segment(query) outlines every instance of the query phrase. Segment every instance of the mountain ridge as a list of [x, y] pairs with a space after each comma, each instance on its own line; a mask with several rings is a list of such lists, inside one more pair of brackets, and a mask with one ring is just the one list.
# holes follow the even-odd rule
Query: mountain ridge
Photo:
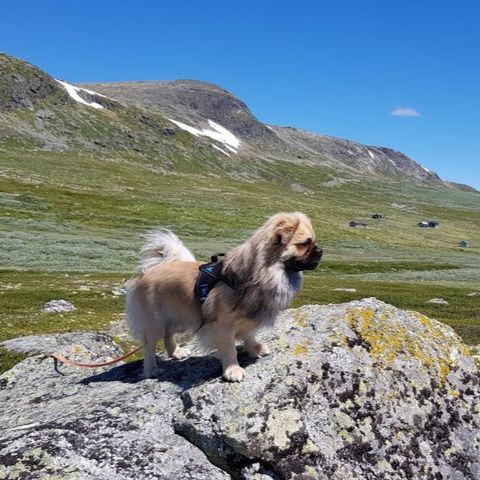
[[[123, 102], [143, 107], [153, 107], [159, 113], [166, 115], [175, 115], [179, 118], [201, 125], [207, 119], [211, 119], [257, 146], [263, 149], [262, 154], [269, 154], [277, 159], [280, 149], [295, 163], [301, 160], [318, 164], [357, 170], [362, 168], [377, 175], [381, 171], [392, 175], [404, 174], [417, 180], [430, 182], [452, 188], [457, 188], [475, 191], [473, 187], [443, 180], [434, 172], [425, 168], [405, 154], [392, 148], [375, 145], [367, 145], [347, 139], [312, 132], [294, 127], [286, 127], [262, 124], [252, 113], [246, 104], [230, 92], [215, 84], [196, 80], [183, 79], [167, 81], [142, 81], [80, 84]], [[217, 103], [205, 102], [213, 93], [217, 92], [221, 97], [221, 102], [217, 97]], [[310, 138], [305, 142], [305, 135]]]
[[[203, 151], [202, 157], [209, 157], [214, 170], [222, 171], [226, 159], [221, 157], [235, 155], [240, 171], [244, 162], [255, 165], [256, 177], [274, 161], [308, 165], [333, 171], [347, 179], [370, 176], [380, 179], [404, 179], [444, 188], [477, 191], [471, 187], [444, 180], [403, 153], [387, 147], [366, 145], [346, 139], [319, 134], [296, 128], [266, 125], [257, 119], [243, 101], [225, 89], [212, 83], [187, 79], [164, 81], [147, 81], [79, 84], [75, 85], [61, 82], [35, 66], [6, 54], [0, 54], [0, 114], [10, 116], [0, 123], [0, 138], [32, 138], [39, 148], [66, 150], [70, 148], [90, 151], [116, 148], [122, 151], [131, 150], [143, 155], [163, 155], [166, 148], [171, 149], [171, 157], [178, 157], [179, 149], [185, 153], [184, 147], [178, 144], [178, 129], [186, 130], [195, 137], [190, 140], [193, 155]], [[217, 132], [206, 140], [204, 133], [212, 128], [211, 122], [239, 138], [238, 149], [230, 153]], [[78, 110], [79, 102], [114, 114], [94, 117], [92, 109]], [[33, 116], [27, 121], [15, 113], [24, 110], [32, 111]], [[70, 109], [75, 120], [67, 128]], [[131, 131], [126, 137], [119, 136], [120, 131]], [[112, 124], [117, 133], [111, 134]], [[75, 128], [75, 123], [80, 124], [80, 128]]]

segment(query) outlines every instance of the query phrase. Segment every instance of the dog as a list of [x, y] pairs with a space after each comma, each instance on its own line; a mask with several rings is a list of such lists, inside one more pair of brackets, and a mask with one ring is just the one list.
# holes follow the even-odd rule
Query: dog
[[270, 354], [267, 345], [258, 342], [255, 337], [257, 330], [261, 327], [272, 325], [278, 313], [288, 307], [302, 286], [303, 280], [302, 270], [314, 270], [320, 262], [322, 251], [316, 244], [316, 238], [309, 218], [300, 212], [274, 214], [247, 240], [226, 254], [221, 267], [221, 278], [202, 303], [196, 291], [196, 283], [200, 264], [174, 233], [168, 230], [153, 232], [146, 236], [147, 243], [142, 248], [139, 267], [140, 275], [132, 281], [127, 290], [126, 311], [127, 321], [133, 336], [144, 344], [144, 377], [151, 378], [158, 374], [156, 359], [156, 344], [163, 338], [167, 354], [173, 359], [180, 360], [190, 355], [190, 351], [176, 343], [175, 335], [180, 332], [195, 333], [210, 352], [214, 349], [223, 366], [223, 376], [227, 381], [238, 382], [243, 380], [246, 371], [238, 365], [236, 341], [243, 342], [245, 350], [250, 356], [258, 358]]

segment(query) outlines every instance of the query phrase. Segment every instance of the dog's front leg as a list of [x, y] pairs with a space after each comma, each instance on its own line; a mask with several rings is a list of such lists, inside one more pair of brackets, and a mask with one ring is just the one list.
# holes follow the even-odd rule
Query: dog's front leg
[[221, 361], [223, 369], [223, 376], [227, 381], [234, 382], [238, 382], [242, 381], [245, 375], [245, 371], [238, 363], [237, 353], [235, 340], [235, 336], [231, 332], [225, 331], [217, 331], [211, 339], [213, 346], [217, 351], [216, 355]]

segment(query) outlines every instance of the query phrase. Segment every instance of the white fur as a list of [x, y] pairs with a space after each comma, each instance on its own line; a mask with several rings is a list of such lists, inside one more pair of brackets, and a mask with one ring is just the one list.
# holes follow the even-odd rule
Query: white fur
[[145, 236], [145, 243], [142, 248], [140, 256], [139, 271], [143, 273], [158, 265], [170, 262], [176, 260], [191, 261], [195, 261], [193, 254], [189, 251], [178, 237], [172, 231], [165, 229], [148, 232]]

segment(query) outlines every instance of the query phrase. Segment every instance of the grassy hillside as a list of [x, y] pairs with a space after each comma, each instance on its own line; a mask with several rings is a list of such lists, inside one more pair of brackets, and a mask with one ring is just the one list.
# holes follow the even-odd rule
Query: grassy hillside
[[[35, 151], [0, 142], [2, 165], [0, 208], [2, 220], [0, 233], [4, 247], [0, 253], [0, 259], [5, 268], [47, 270], [108, 271], [129, 271], [133, 268], [142, 232], [157, 225], [175, 229], [199, 255], [207, 255], [212, 249], [234, 245], [264, 221], [265, 217], [279, 210], [303, 210], [312, 217], [328, 259], [347, 262], [408, 261], [446, 262], [464, 268], [476, 268], [479, 262], [480, 228], [480, 194], [415, 186], [411, 183], [351, 181], [333, 187], [327, 186], [330, 172], [311, 167], [279, 163], [263, 166], [262, 179], [253, 182], [237, 180], [225, 174], [202, 172], [202, 158], [191, 158], [189, 168], [159, 169], [162, 161], [152, 158], [148, 163], [137, 157], [103, 156], [81, 152], [53, 152]], [[440, 229], [421, 229], [415, 226], [419, 220], [437, 218], [441, 223]], [[347, 223], [354, 218], [368, 219], [367, 229], [352, 229]], [[464, 237], [472, 241], [472, 248], [460, 249], [456, 243]], [[377, 210], [386, 213], [386, 220], [375, 221], [368, 217]]]

